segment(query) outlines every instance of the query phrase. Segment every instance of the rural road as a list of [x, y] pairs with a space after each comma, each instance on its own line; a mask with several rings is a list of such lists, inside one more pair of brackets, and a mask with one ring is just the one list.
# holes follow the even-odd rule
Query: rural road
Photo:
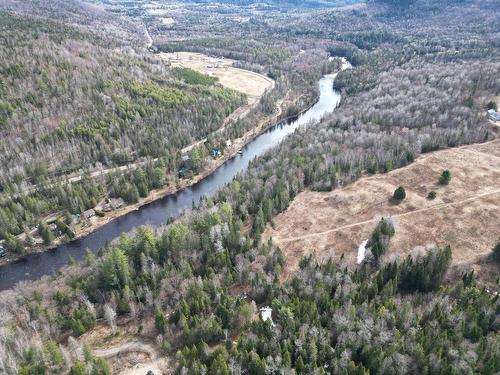
[[[500, 193], [500, 189], [472, 196], [463, 200], [447, 203], [438, 204], [430, 207], [422, 208], [394, 215], [389, 215], [392, 217], [403, 217], [428, 211], [433, 210], [444, 208], [455, 205], [466, 203], [483, 197], [492, 195]], [[278, 239], [279, 242], [291, 242], [331, 233], [346, 229], [352, 228], [358, 226], [373, 223], [378, 219], [374, 218], [369, 220], [357, 222], [320, 232], [310, 233], [301, 236]]]

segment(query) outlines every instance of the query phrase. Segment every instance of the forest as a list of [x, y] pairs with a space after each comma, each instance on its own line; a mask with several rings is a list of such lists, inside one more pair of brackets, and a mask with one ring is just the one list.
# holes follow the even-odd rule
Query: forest
[[[238, 59], [238, 67], [265, 73], [276, 80], [275, 89], [267, 93], [245, 118], [229, 125], [223, 133], [212, 135], [235, 109], [247, 102], [244, 95], [224, 88], [212, 78], [187, 69], [171, 69], [151, 52], [137, 46], [141, 31], [136, 20], [118, 26], [110, 14], [89, 16], [87, 6], [76, 4], [41, 4], [36, 1], [21, 4], [16, 2], [0, 13], [0, 23], [5, 40], [0, 51], [0, 115], [2, 140], [0, 144], [0, 236], [9, 251], [19, 254], [32, 251], [39, 242], [35, 237], [38, 227], [56, 215], [70, 226], [74, 225], [73, 215], [79, 215], [109, 198], [123, 198], [127, 205], [147, 196], [151, 190], [178, 185], [177, 172], [183, 165], [180, 149], [209, 135], [210, 141], [203, 146], [193, 149], [188, 169], [195, 174], [203, 170], [213, 146], [224, 151], [226, 140], [240, 137], [255, 126], [263, 117], [273, 113], [275, 102], [292, 91], [300, 93], [292, 110], [296, 111], [311, 104], [317, 95], [316, 83], [321, 74], [335, 69], [331, 63], [315, 64], [319, 58], [325, 59], [326, 51], [305, 64], [296, 61], [290, 51], [272, 47], [260, 41], [237, 42], [229, 38], [213, 39], [193, 39], [193, 44], [205, 46], [202, 52]], [[92, 172], [130, 165], [135, 172], [119, 171], [95, 178]], [[30, 9], [41, 10], [42, 19], [30, 17]], [[111, 31], [101, 30], [108, 21], [114, 26]], [[159, 179], [151, 175], [151, 168], [155, 168]], [[75, 182], [67, 182], [74, 176], [82, 176]]]
[[[118, 44], [102, 35], [56, 22], [23, 17], [4, 12], [0, 14], [0, 22], [5, 40], [0, 51], [2, 69], [0, 73], [1, 151], [0, 189], [2, 196], [0, 207], [0, 237], [9, 239], [29, 229], [46, 216], [55, 212], [78, 214], [96, 205], [105, 195], [111, 184], [111, 180], [82, 179], [78, 184], [67, 184], [63, 177], [69, 173], [122, 165], [136, 161], [161, 158], [162, 174], [176, 170], [181, 148], [219, 128], [227, 116], [247, 100], [243, 95], [221, 87], [213, 80], [193, 72], [168, 69], [151, 55], [121, 50]], [[128, 194], [116, 193], [129, 202], [137, 201]], [[133, 188], [125, 186], [120, 190], [129, 190]], [[55, 187], [54, 178], [60, 179]], [[150, 188], [157, 187], [152, 181]]]
[[[3, 292], [0, 299], [0, 367], [6, 374], [111, 374], [114, 368], [83, 341], [95, 329], [105, 327], [112, 338], [121, 334], [152, 344], [172, 365], [169, 374], [497, 374], [500, 370], [500, 302], [498, 290], [487, 290], [472, 271], [451, 275], [452, 249], [448, 246], [434, 247], [419, 255], [393, 260], [385, 256], [397, 229], [391, 218], [382, 218], [374, 227], [364, 262], [354, 268], [339, 258], [323, 260], [313, 254], [301, 259], [298, 270], [285, 278], [283, 249], [260, 239], [263, 229], [305, 189], [324, 191], [344, 186], [365, 174], [385, 173], [413, 162], [420, 154], [471, 143], [485, 142], [493, 137], [484, 113], [488, 103], [500, 94], [499, 22], [491, 11], [494, 1], [415, 0], [402, 7], [391, 1], [371, 1], [360, 7], [317, 11], [310, 14], [273, 12], [254, 24], [252, 33], [229, 20], [219, 35], [208, 38], [207, 21], [223, 19], [216, 10], [204, 19], [196, 12], [189, 13], [190, 29], [183, 22], [182, 16], [158, 44], [158, 49], [196, 51], [238, 59], [242, 66], [274, 76], [277, 85], [247, 117], [224, 130], [228, 139], [250, 128], [261, 113], [272, 111], [272, 104], [296, 85], [303, 85], [302, 105], [314, 101], [317, 79], [337, 66], [326, 61], [329, 55], [349, 58], [355, 68], [338, 73], [334, 86], [343, 93], [340, 107], [317, 124], [297, 130], [278, 146], [251, 162], [249, 168], [211, 197], [204, 198], [177, 219], [157, 228], [140, 227], [108, 244], [95, 255], [89, 250], [83, 263], [72, 262], [56, 275]], [[50, 82], [68, 80], [82, 83], [52, 88], [82, 99], [82, 109], [101, 102], [91, 121], [79, 121], [50, 89], [38, 99], [65, 119], [64, 126], [54, 126], [54, 118], [35, 128], [45, 112], [27, 100], [15, 101], [14, 82], [23, 82], [22, 69], [37, 69], [44, 64], [1, 65], [6, 88], [2, 97], [4, 150], [20, 150], [5, 157], [5, 163], [25, 162], [24, 168], [2, 170], [2, 180], [39, 178], [41, 189], [29, 195], [5, 201], [0, 210], [0, 233], [9, 240], [9, 234], [23, 231], [23, 222], [33, 221], [54, 209], [80, 213], [108, 193], [132, 202], [167, 183], [165, 172], [177, 168], [179, 148], [215, 129], [229, 109], [239, 105], [245, 98], [218, 86], [217, 81], [189, 70], [163, 68], [152, 55], [115, 51], [93, 34], [80, 35], [70, 26], [61, 45], [50, 41], [51, 32], [35, 22], [36, 35], [65, 56], [72, 50], [88, 54], [85, 63], [101, 81], [85, 80], [70, 62], [63, 76], [49, 71]], [[49, 168], [42, 161], [63, 151], [58, 168], [75, 167], [82, 149], [85, 162], [119, 164], [147, 156], [150, 161], [128, 174], [109, 174], [101, 184], [87, 174], [79, 184], [48, 184]], [[37, 142], [15, 138], [17, 128], [28, 134], [40, 131]], [[22, 40], [15, 31], [30, 26], [14, 22], [9, 40]], [[499, 244], [495, 245], [489, 259], [500, 267]], [[232, 28], [251, 39], [230, 39]], [[1, 182], [5, 191], [19, 192], [10, 183]], [[43, 84], [43, 79], [25, 82], [24, 87]], [[28, 121], [17, 116], [29, 107]], [[26, 155], [39, 155], [42, 162], [36, 163]], [[4, 22], [12, 22], [12, 14], [3, 14]], [[156, 24], [151, 34], [165, 32]], [[58, 60], [40, 53], [40, 59]], [[28, 50], [15, 46], [26, 57]], [[207, 150], [195, 149], [193, 157]], [[96, 38], [91, 48], [86, 39]], [[105, 55], [113, 64], [102, 62]], [[270, 308], [270, 317], [261, 313]]]

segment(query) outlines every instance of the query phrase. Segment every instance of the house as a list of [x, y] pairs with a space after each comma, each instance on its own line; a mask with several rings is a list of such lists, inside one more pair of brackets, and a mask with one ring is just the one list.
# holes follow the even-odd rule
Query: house
[[48, 229], [57, 237], [61, 236], [62, 234], [62, 233], [55, 223], [52, 223], [48, 225]]
[[123, 207], [125, 203], [123, 199], [121, 198], [111, 198], [110, 201], [110, 203], [113, 209], [117, 209]]
[[178, 170], [178, 176], [181, 178], [186, 177], [189, 172], [189, 169], [185, 167], [180, 167]]
[[491, 120], [497, 122], [495, 121], [500, 121], [500, 112], [496, 112], [494, 109], [490, 109], [487, 111], [489, 119]]
[[124, 200], [121, 198], [110, 198], [107, 203], [103, 204], [103, 206], [102, 207], [104, 211], [110, 211], [115, 210], [121, 207], [125, 204]]
[[0, 243], [0, 257], [2, 257], [6, 256], [7, 252], [3, 244], [4, 243]]
[[214, 158], [217, 158], [221, 156], [222, 154], [222, 153], [219, 148], [212, 148], [211, 152], [211, 156]]
[[189, 155], [185, 154], [187, 155], [183, 155], [181, 159], [181, 163], [179, 164], [178, 175], [180, 178], [185, 177], [186, 177], [190, 170], [189, 159], [190, 161]]
[[88, 220], [95, 216], [95, 212], [94, 209], [90, 209], [88, 210], [87, 210], [82, 213], [82, 217], [84, 220]]

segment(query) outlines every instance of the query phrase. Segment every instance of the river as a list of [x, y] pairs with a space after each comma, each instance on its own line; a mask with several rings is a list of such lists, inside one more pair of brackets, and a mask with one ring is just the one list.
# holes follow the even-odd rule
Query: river
[[[237, 174], [245, 170], [250, 162], [281, 142], [285, 136], [295, 131], [298, 127], [318, 122], [324, 115], [333, 111], [340, 102], [340, 93], [333, 89], [333, 84], [336, 74], [331, 74], [321, 78], [319, 82], [320, 97], [316, 104], [293, 121], [279, 123], [275, 125], [249, 143], [242, 149], [242, 153], [227, 161], [210, 175], [192, 186], [153, 202], [123, 216], [117, 218], [85, 237], [75, 241], [61, 245], [56, 248], [45, 252], [28, 255], [16, 261], [0, 267], [0, 290], [4, 290], [12, 287], [17, 283], [24, 280], [36, 280], [45, 275], [51, 275], [67, 264], [71, 256], [78, 261], [83, 260], [87, 248], [96, 253], [107, 241], [111, 241], [124, 232], [128, 232], [141, 225], [147, 225], [158, 226], [164, 224], [168, 218], [179, 216], [185, 209], [192, 207], [193, 202], [198, 203], [201, 197], [212, 194], [221, 187], [232, 180]], [[344, 62], [342, 70], [350, 68], [349, 62]]]

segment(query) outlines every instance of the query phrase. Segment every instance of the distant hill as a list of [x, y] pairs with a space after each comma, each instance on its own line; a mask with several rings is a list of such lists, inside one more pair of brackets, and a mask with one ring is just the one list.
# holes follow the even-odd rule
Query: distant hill
[[[240, 5], [239, 6], [245, 5], [266, 6], [282, 8], [292, 7], [299, 8], [325, 8], [345, 6], [363, 2], [359, 0], [266, 0], [262, 1], [250, 0], [221, 0], [220, 3]], [[213, 3], [209, 0], [196, 0], [193, 2], [202, 3]]]

